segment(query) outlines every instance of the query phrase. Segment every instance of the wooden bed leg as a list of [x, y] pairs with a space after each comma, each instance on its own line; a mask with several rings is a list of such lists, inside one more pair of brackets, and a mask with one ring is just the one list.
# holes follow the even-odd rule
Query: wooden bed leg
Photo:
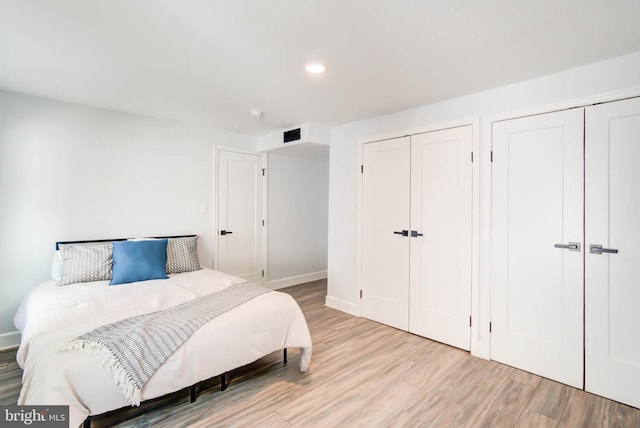
[[194, 403], [196, 400], [197, 396], [197, 392], [196, 387], [197, 389], [197, 384], [194, 384], [190, 389], [190, 403]]
[[286, 365], [288, 361], [287, 358], [287, 348], [284, 348], [283, 353], [283, 364], [285, 364]]
[[220, 375], [220, 389], [221, 391], [225, 391], [227, 388], [226, 377], [226, 373], [224, 373]]
[[84, 420], [83, 424], [83, 428], [90, 428], [91, 424], [91, 416], [89, 416]]

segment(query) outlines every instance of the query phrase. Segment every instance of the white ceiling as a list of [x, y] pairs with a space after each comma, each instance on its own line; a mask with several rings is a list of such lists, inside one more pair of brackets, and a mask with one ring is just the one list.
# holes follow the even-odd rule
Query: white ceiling
[[[335, 125], [427, 104], [640, 50], [640, 0], [118, 0], [0, 0], [0, 88], [125, 112], [202, 124], [255, 136], [305, 122]], [[303, 67], [310, 60], [323, 60], [328, 68], [323, 76], [307, 76]], [[266, 112], [261, 119], [253, 119], [247, 112], [254, 107]]]

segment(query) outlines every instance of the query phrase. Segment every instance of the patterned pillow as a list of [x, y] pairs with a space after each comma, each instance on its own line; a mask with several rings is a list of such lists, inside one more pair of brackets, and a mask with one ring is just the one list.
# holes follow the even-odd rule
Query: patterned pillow
[[62, 261], [60, 271], [60, 278], [57, 285], [66, 285], [75, 283], [105, 280], [110, 280], [112, 276], [112, 242], [106, 242], [104, 243], [72, 244], [59, 244], [60, 256]]
[[197, 242], [198, 236], [193, 237], [175, 238], [169, 238], [167, 245], [167, 254], [166, 273], [179, 273], [195, 271], [200, 269], [200, 266], [197, 251]]

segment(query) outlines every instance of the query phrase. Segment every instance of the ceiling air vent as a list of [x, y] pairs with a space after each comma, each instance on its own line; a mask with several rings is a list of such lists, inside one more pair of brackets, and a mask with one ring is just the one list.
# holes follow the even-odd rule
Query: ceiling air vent
[[283, 136], [283, 143], [287, 143], [291, 142], [298, 141], [301, 139], [301, 128], [295, 128], [297, 129], [287, 130], [289, 131], [284, 131]]

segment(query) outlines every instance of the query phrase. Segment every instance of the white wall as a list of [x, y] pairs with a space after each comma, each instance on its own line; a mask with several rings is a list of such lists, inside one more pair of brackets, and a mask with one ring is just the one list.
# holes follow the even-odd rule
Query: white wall
[[267, 261], [267, 282], [270, 287], [277, 288], [326, 277], [327, 257], [329, 160], [328, 147], [325, 153], [311, 156], [297, 155], [285, 155], [285, 150], [268, 156], [268, 213], [267, 228], [268, 238]]
[[327, 305], [355, 314], [360, 314], [357, 253], [359, 156], [359, 147], [362, 142], [402, 135], [431, 128], [476, 120], [479, 125], [479, 157], [479, 241], [476, 246], [479, 260], [475, 268], [474, 315], [476, 329], [473, 335], [472, 352], [483, 357], [489, 357], [489, 339], [488, 335], [490, 282], [490, 243], [488, 238], [490, 229], [490, 129], [492, 119], [540, 112], [550, 109], [569, 107], [593, 100], [640, 94], [640, 52], [563, 72], [406, 111], [356, 122], [332, 129], [330, 158], [328, 288]]
[[[204, 128], [194, 128], [169, 122], [85, 107], [7, 92], [0, 91], [0, 237], [0, 348], [17, 344], [18, 339], [12, 320], [21, 299], [31, 288], [49, 277], [54, 241], [67, 240], [195, 233], [199, 235], [200, 260], [203, 266], [212, 266], [212, 174], [213, 144], [251, 148], [255, 148], [255, 138]], [[209, 213], [200, 214], [200, 204], [208, 204]]]

